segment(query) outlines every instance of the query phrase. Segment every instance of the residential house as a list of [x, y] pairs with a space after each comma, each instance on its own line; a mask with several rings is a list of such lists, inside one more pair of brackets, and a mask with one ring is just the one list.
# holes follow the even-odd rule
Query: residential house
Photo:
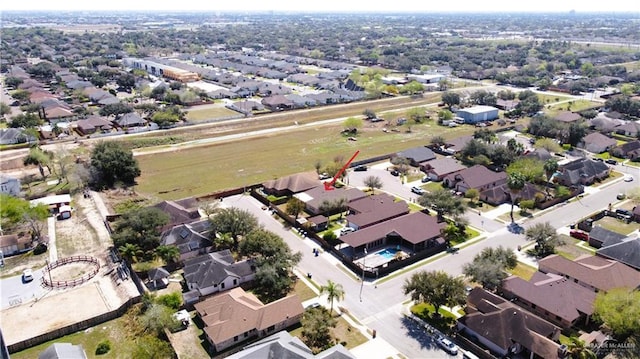
[[585, 136], [582, 140], [578, 147], [583, 148], [590, 152], [595, 153], [602, 153], [607, 151], [612, 147], [616, 146], [617, 142], [616, 140], [610, 137], [604, 135], [598, 132], [594, 132]]
[[317, 215], [306, 218], [307, 223], [311, 223], [310, 224], [311, 229], [317, 232], [322, 231], [327, 229], [328, 225], [329, 218], [323, 215]]
[[613, 240], [605, 242], [602, 247], [596, 251], [596, 255], [611, 259], [618, 261], [638, 270], [640, 270], [640, 237], [634, 238], [630, 237], [618, 240]]
[[4, 129], [0, 129], [0, 145], [6, 145], [23, 143], [28, 142], [32, 142], [36, 140], [33, 136], [26, 134], [23, 129], [13, 128], [8, 128]]
[[553, 117], [554, 120], [566, 123], [570, 123], [575, 122], [581, 119], [582, 117], [578, 114], [573, 112], [567, 111], [562, 111], [558, 113]]
[[265, 107], [272, 111], [279, 111], [288, 109], [292, 109], [294, 106], [294, 102], [283, 95], [276, 95], [263, 98], [261, 102]]
[[543, 148], [537, 148], [532, 151], [525, 154], [524, 156], [527, 157], [535, 158], [543, 162], [544, 162], [554, 157], [553, 156], [548, 150], [547, 150]]
[[38, 355], [38, 359], [88, 359], [85, 351], [81, 345], [74, 345], [70, 343], [54, 343], [49, 346], [42, 352]]
[[0, 174], [0, 193], [7, 194], [16, 197], [20, 195], [21, 189], [21, 183], [19, 179], [12, 177], [6, 175]]
[[57, 214], [60, 209], [65, 206], [70, 206], [71, 196], [68, 194], [64, 194], [62, 195], [54, 195], [42, 197], [34, 199], [29, 202], [33, 205], [43, 204], [49, 208], [52, 213]]
[[[228, 108], [246, 115], [251, 115], [255, 111], [262, 111], [266, 108], [260, 103], [255, 101], [238, 101], [226, 106]], [[238, 95], [242, 96], [239, 92]]]
[[560, 328], [502, 298], [479, 287], [475, 287], [468, 295], [467, 300], [466, 314], [457, 320], [457, 328], [460, 334], [490, 350], [490, 352], [498, 357], [505, 357], [513, 355], [525, 358], [535, 357], [540, 358], [561, 358], [560, 344], [558, 343], [561, 332]]
[[458, 172], [466, 168], [465, 166], [459, 163], [455, 158], [440, 158], [421, 164], [420, 169], [428, 176], [430, 180], [435, 181], [442, 181], [446, 176], [456, 172]]
[[544, 273], [537, 271], [529, 281], [516, 276], [511, 276], [502, 281], [501, 288], [503, 296], [544, 319], [564, 329], [568, 329], [581, 322], [586, 324], [593, 313], [593, 304], [596, 297], [596, 293], [562, 276], [551, 273]]
[[624, 123], [619, 126], [615, 127], [615, 133], [630, 137], [637, 137], [640, 133], [640, 123], [635, 121], [625, 121]]
[[204, 333], [207, 340], [212, 346], [216, 352], [220, 352], [232, 346], [251, 340], [268, 336], [297, 324], [301, 321], [304, 309], [297, 295], [288, 296], [264, 305], [256, 296], [239, 288], [233, 289], [216, 295], [196, 304], [195, 308], [198, 316], [204, 324]]
[[446, 225], [444, 222], [438, 223], [436, 217], [430, 216], [422, 212], [416, 212], [388, 220], [339, 237], [345, 243], [352, 247], [355, 253], [363, 253], [365, 249], [370, 250], [386, 246], [402, 246], [414, 252], [425, 250], [438, 251], [445, 249], [445, 241], [441, 236], [441, 230]]
[[211, 241], [209, 238], [211, 230], [211, 222], [207, 219], [194, 222], [177, 225], [170, 229], [163, 232], [160, 241], [160, 245], [171, 246], [176, 246], [180, 252], [180, 260], [183, 261], [201, 254], [205, 254], [211, 246]]
[[[504, 203], [512, 203], [511, 192], [506, 183], [504, 183], [497, 186], [488, 188], [479, 192], [479, 199], [484, 202], [494, 206], [497, 206]], [[524, 187], [520, 191], [515, 198], [516, 202], [523, 200], [535, 200], [537, 194], [542, 192], [534, 185], [528, 182], [526, 182]]]
[[611, 148], [609, 152], [612, 155], [617, 157], [629, 159], [633, 161], [640, 158], [640, 140], [635, 140], [630, 142], [624, 143], [618, 146]]
[[578, 185], [591, 185], [596, 181], [602, 180], [608, 177], [610, 172], [609, 166], [601, 161], [595, 161], [589, 158], [581, 158], [560, 166], [560, 175], [556, 177], [559, 183], [565, 186], [570, 187]]
[[0, 250], [4, 256], [9, 256], [21, 253], [31, 248], [32, 246], [32, 241], [29, 236], [25, 236], [13, 234], [8, 235], [0, 235]]
[[291, 95], [286, 95], [286, 98], [290, 100], [293, 104], [294, 109], [295, 108], [303, 108], [315, 106], [318, 104], [317, 101], [311, 98], [304, 96], [303, 96], [296, 94], [289, 94]]
[[318, 186], [322, 184], [315, 172], [304, 172], [268, 181], [263, 183], [263, 189], [266, 194], [280, 197], [281, 196], [290, 196], [296, 193], [302, 192]]
[[473, 188], [481, 192], [507, 183], [507, 174], [504, 172], [494, 172], [481, 165], [475, 165], [473, 166], [451, 174], [445, 177], [443, 181], [443, 185], [456, 191], [464, 194], [469, 189]]
[[589, 239], [588, 241], [589, 245], [595, 248], [600, 248], [606, 243], [613, 243], [621, 240], [625, 238], [626, 236], [616, 232], [610, 230], [600, 226], [594, 226], [589, 232]]
[[496, 104], [495, 107], [501, 110], [506, 111], [510, 111], [514, 109], [515, 109], [519, 102], [520, 101], [516, 99], [512, 100], [504, 100], [499, 98], [496, 100]]
[[198, 207], [198, 203], [196, 199], [191, 197], [175, 201], [168, 200], [161, 202], [153, 206], [168, 214], [169, 216], [169, 222], [161, 230], [164, 231], [170, 229], [177, 225], [195, 222], [201, 218]]
[[300, 359], [355, 359], [357, 358], [339, 343], [317, 354], [313, 354], [312, 350], [305, 345], [298, 337], [293, 336], [286, 331], [281, 331], [244, 347], [243, 350], [227, 357], [227, 359], [273, 359], [277, 358]]
[[183, 275], [187, 288], [191, 291], [196, 293], [200, 297], [204, 297], [214, 293], [220, 292], [237, 287], [254, 279], [255, 275], [255, 267], [252, 260], [235, 261], [229, 249], [198, 256], [184, 261], [184, 270]]
[[538, 270], [543, 273], [552, 273], [563, 276], [595, 292], [603, 291], [606, 292], [615, 288], [628, 288], [633, 289], [640, 288], [640, 272], [620, 262], [602, 257], [589, 255], [584, 255], [572, 260], [554, 254], [546, 257], [538, 261]]
[[296, 193], [294, 196], [305, 203], [305, 210], [312, 214], [326, 213], [326, 210], [322, 209], [324, 203], [336, 203], [336, 201], [342, 201], [343, 205], [342, 211], [346, 211], [348, 202], [366, 197], [368, 195], [361, 190], [356, 188], [335, 188], [332, 190], [327, 191], [323, 185], [320, 185], [300, 193]]
[[89, 135], [97, 132], [102, 133], [108, 132], [112, 130], [113, 126], [111, 122], [104, 117], [92, 115], [84, 119], [78, 120], [76, 123], [76, 127], [79, 133], [83, 135]]
[[348, 204], [350, 214], [346, 218], [348, 226], [358, 230], [404, 215], [409, 214], [409, 208], [407, 203], [403, 201], [396, 201], [394, 197], [385, 193], [378, 194], [364, 197], [350, 201]]
[[424, 163], [428, 161], [434, 160], [436, 157], [433, 151], [428, 148], [423, 146], [419, 146], [402, 151], [395, 154], [395, 156], [408, 159], [411, 166], [417, 167]]
[[595, 118], [588, 120], [589, 127], [594, 130], [598, 131], [604, 134], [607, 134], [616, 131], [619, 126], [624, 124], [626, 121], [620, 119], [612, 118], [608, 117], [606, 113], [599, 112]]
[[160, 267], [158, 268], [154, 268], [148, 271], [147, 275], [150, 282], [151, 282], [152, 288], [157, 289], [164, 288], [168, 286], [169, 282], [168, 278], [170, 277], [170, 273], [165, 269]]
[[468, 124], [474, 124], [482, 122], [490, 121], [498, 118], [498, 109], [494, 107], [490, 106], [480, 105], [462, 109], [461, 109], [456, 112], [456, 116], [464, 119], [464, 122]]
[[121, 116], [114, 121], [119, 127], [125, 129], [131, 127], [142, 127], [147, 125], [147, 121], [145, 120], [137, 114], [133, 112], [127, 113]]
[[469, 135], [467, 136], [463, 136], [455, 138], [446, 142], [442, 151], [448, 154], [454, 154], [460, 151], [473, 139], [473, 135]]

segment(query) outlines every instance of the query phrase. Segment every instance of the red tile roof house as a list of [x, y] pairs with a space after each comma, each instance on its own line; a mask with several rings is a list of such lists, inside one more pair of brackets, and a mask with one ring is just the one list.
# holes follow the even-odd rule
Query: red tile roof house
[[595, 292], [582, 286], [575, 282], [559, 275], [550, 273], [546, 274], [538, 271], [528, 281], [516, 276], [510, 276], [502, 282], [501, 289], [504, 297], [513, 301], [520, 306], [564, 329], [571, 328], [580, 321], [587, 323], [594, 310], [593, 306], [596, 296]]
[[510, 354], [516, 354], [520, 357], [559, 358], [560, 344], [557, 343], [561, 332], [560, 328], [502, 298], [479, 287], [475, 287], [469, 294], [467, 300], [466, 315], [458, 319], [457, 328], [461, 335], [474, 341], [487, 348], [499, 357], [505, 357]]
[[415, 253], [427, 249], [435, 251], [446, 249], [445, 241], [441, 236], [441, 230], [445, 227], [446, 223], [442, 222], [438, 223], [436, 218], [422, 212], [415, 212], [373, 225], [369, 227], [341, 236], [340, 240], [349, 245], [353, 249], [353, 253], [359, 255], [363, 255], [365, 247], [369, 251], [374, 251], [375, 249], [387, 246], [401, 246]]
[[349, 226], [357, 230], [365, 228], [409, 213], [409, 207], [407, 203], [403, 201], [396, 201], [394, 197], [385, 193], [375, 194], [377, 195], [368, 196], [348, 202], [348, 206], [350, 213], [346, 218]]
[[550, 255], [538, 261], [539, 271], [545, 273], [554, 273], [565, 277], [595, 292], [603, 291], [606, 292], [615, 288], [640, 288], [640, 272], [624, 264], [617, 261], [596, 256], [587, 255], [581, 256], [572, 261], [561, 256], [557, 255]]
[[268, 336], [299, 323], [303, 314], [303, 308], [300, 300], [297, 295], [288, 296], [264, 305], [258, 298], [238, 287], [223, 293], [218, 294], [194, 305], [195, 308], [204, 325], [205, 336], [216, 352], [220, 352], [235, 345], [254, 339]]
[[322, 213], [321, 209], [323, 202], [328, 201], [330, 202], [342, 199], [345, 199], [345, 211], [346, 209], [346, 204], [351, 201], [367, 197], [367, 194], [361, 190], [356, 188], [337, 188], [327, 191], [323, 185], [320, 185], [300, 193], [296, 194], [293, 196], [305, 203], [305, 210], [313, 215]]
[[421, 164], [420, 169], [433, 181], [441, 181], [448, 175], [462, 170], [466, 168], [465, 166], [461, 164], [456, 160], [452, 158], [441, 158], [430, 161]]
[[296, 193], [302, 192], [318, 186], [322, 184], [315, 172], [307, 172], [305, 173], [300, 173], [268, 181], [263, 183], [263, 190], [267, 195], [282, 196], [290, 196]]
[[455, 189], [457, 192], [466, 193], [467, 190], [473, 188], [481, 192], [507, 183], [507, 174], [504, 172], [494, 172], [481, 165], [475, 165], [471, 167], [449, 175], [444, 178], [443, 183], [444, 186]]

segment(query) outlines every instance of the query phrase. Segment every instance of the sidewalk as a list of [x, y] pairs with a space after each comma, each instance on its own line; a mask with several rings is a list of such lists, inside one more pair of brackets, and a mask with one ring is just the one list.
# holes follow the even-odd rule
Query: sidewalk
[[55, 231], [56, 217], [54, 216], [49, 216], [47, 219], [48, 230], [48, 234], [49, 242], [48, 240], [49, 262], [52, 263], [57, 261], [58, 257], [56, 241], [56, 229]]

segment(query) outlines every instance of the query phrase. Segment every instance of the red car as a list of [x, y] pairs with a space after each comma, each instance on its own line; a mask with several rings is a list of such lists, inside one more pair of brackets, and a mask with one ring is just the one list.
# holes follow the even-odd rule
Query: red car
[[585, 232], [579, 231], [571, 231], [570, 234], [570, 236], [584, 241], [588, 241], [589, 239], [589, 234]]

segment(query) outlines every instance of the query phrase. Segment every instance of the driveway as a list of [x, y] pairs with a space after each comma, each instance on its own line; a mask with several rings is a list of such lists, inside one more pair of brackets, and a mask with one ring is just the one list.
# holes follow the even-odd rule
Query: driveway
[[40, 298], [48, 292], [41, 286], [43, 273], [41, 268], [33, 271], [33, 280], [29, 282], [23, 282], [21, 275], [7, 278], [0, 280], [0, 291], [1, 309], [4, 310], [4, 309], [30, 302]]

